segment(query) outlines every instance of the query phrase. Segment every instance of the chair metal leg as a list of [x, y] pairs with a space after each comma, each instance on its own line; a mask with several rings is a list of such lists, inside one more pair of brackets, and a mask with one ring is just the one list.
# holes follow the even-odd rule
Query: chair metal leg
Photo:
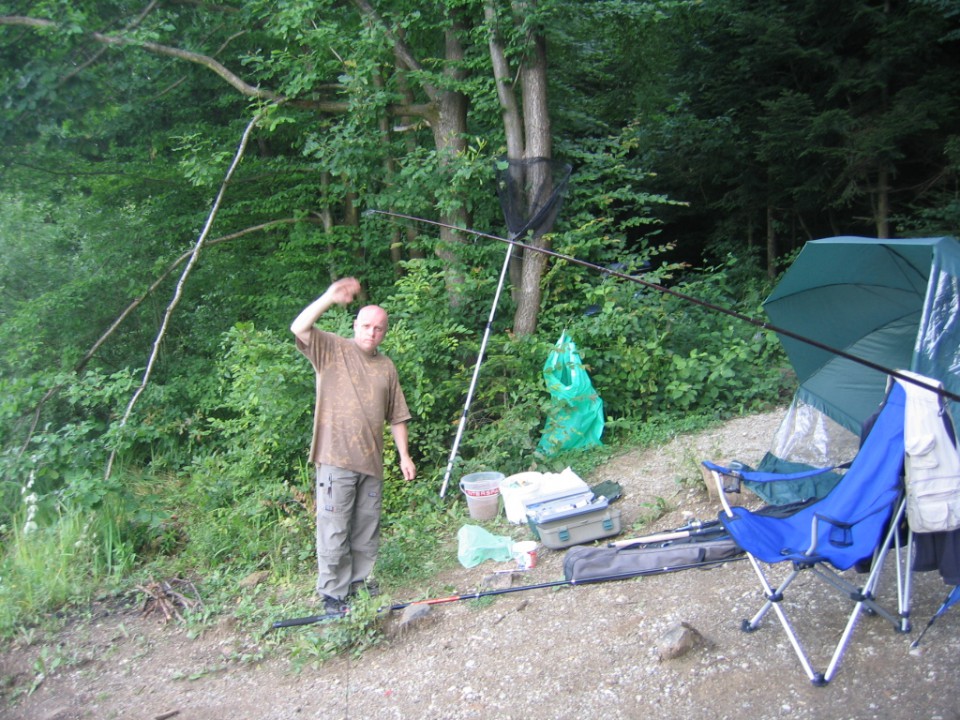
[[900, 552], [896, 552], [898, 583], [898, 608], [900, 615], [896, 616], [879, 606], [874, 599], [887, 555], [892, 547], [899, 546], [898, 539], [899, 526], [905, 510], [905, 499], [901, 499], [890, 523], [890, 527], [881, 546], [875, 554], [870, 573], [859, 594], [862, 599], [858, 600], [849, 618], [844, 631], [837, 645], [832, 658], [823, 677], [823, 682], [828, 683], [836, 672], [863, 609], [869, 608], [889, 621], [895, 629], [900, 630], [903, 610], [903, 588], [900, 582]]
[[771, 609], [774, 611], [804, 670], [811, 682], [818, 684], [822, 677], [817, 673], [813, 669], [806, 652], [802, 646], [798, 636], [780, 604], [784, 592], [799, 575], [802, 570], [795, 568], [774, 591], [759, 563], [751, 553], [746, 554], [763, 588], [764, 594], [767, 599], [763, 606], [752, 619], [743, 621], [742, 630], [748, 633], [756, 630], [762, 620]]
[[897, 543], [898, 594], [898, 609], [900, 617], [900, 632], [906, 634], [912, 630], [911, 621], [912, 565], [913, 559], [913, 530], [908, 528], [907, 537], [907, 547], [902, 557], [898, 534]]
[[[905, 511], [905, 501], [901, 501], [894, 514], [888, 531], [874, 556], [870, 571], [861, 588], [822, 564], [806, 566], [796, 565], [775, 590], [771, 585], [758, 560], [748, 552], [747, 556], [761, 584], [766, 601], [752, 619], [743, 621], [742, 629], [746, 632], [755, 631], [770, 610], [774, 611], [806, 675], [815, 686], [823, 686], [830, 682], [836, 673], [863, 611], [869, 611], [884, 617], [899, 633], [909, 626], [910, 590], [909, 562], [912, 550], [912, 533], [908, 534], [906, 568], [902, 564], [902, 549], [898, 533], [898, 529]], [[856, 601], [825, 672], [820, 674], [814, 670], [809, 657], [781, 604], [785, 592], [803, 570], [811, 570], [814, 575], [835, 588], [848, 598]], [[882, 607], [875, 600], [886, 558], [892, 549], [896, 559], [898, 615]]]
[[[756, 628], [762, 619], [771, 608], [774, 610], [808, 678], [816, 685], [823, 677], [814, 671], [801, 644], [790, 622], [779, 603], [782, 593], [793, 581], [800, 572], [796, 567], [781, 585], [775, 593], [755, 557], [748, 552], [747, 556], [761, 582], [767, 601], [753, 619], [744, 623], [743, 627], [744, 631], [751, 631]], [[732, 510], [725, 496], [722, 480], [718, 472], [712, 471], [713, 478], [717, 486], [721, 503], [728, 518], [733, 516]]]
[[749, 627], [745, 626], [748, 631], [756, 630], [762, 620], [772, 607], [781, 600], [785, 592], [792, 583], [800, 574], [800, 570], [794, 569], [775, 590], [773, 590], [761, 568], [753, 556], [748, 553], [748, 557], [751, 561], [755, 571], [761, 583], [766, 601], [762, 607], [748, 623]]

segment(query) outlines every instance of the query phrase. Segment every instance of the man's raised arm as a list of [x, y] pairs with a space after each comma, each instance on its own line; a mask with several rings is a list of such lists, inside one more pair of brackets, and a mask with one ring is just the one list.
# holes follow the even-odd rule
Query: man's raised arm
[[331, 284], [323, 294], [303, 309], [290, 326], [291, 331], [302, 343], [309, 343], [310, 332], [317, 320], [334, 304], [345, 305], [349, 304], [361, 290], [360, 283], [354, 278], [350, 277], [338, 280]]

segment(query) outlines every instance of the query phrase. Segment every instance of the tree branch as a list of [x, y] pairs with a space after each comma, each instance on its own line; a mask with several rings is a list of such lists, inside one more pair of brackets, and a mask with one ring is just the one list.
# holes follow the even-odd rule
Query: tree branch
[[[143, 375], [142, 381], [131, 398], [118, 426], [118, 430], [122, 430], [126, 425], [139, 398], [145, 390], [148, 383], [170, 320], [182, 296], [183, 288], [193, 268], [197, 262], [219, 210], [231, 179], [245, 152], [251, 133], [264, 113], [260, 111], [248, 124], [243, 134], [233, 160], [225, 176], [202, 231], [195, 244], [187, 264], [178, 281], [173, 297], [166, 310]], [[109, 479], [118, 448], [114, 447], [109, 457], [104, 479]]]
[[[278, 102], [282, 102], [286, 99], [271, 91], [258, 88], [247, 83], [214, 58], [190, 51], [146, 41], [141, 41], [117, 35], [108, 35], [96, 32], [86, 34], [98, 42], [113, 46], [131, 46], [140, 47], [156, 54], [172, 57], [203, 66], [216, 74], [237, 90], [246, 96]], [[0, 25], [9, 25], [30, 27], [40, 29], [58, 29], [59, 25], [51, 20], [21, 16], [0, 16]]]
[[[142, 41], [117, 35], [108, 35], [97, 32], [91, 32], [86, 35], [95, 41], [108, 45], [118, 47], [129, 46], [141, 48], [155, 54], [171, 57], [202, 66], [213, 72], [245, 96], [333, 114], [340, 114], [348, 112], [350, 108], [349, 103], [341, 101], [320, 101], [289, 98], [269, 90], [259, 88], [249, 84], [218, 61], [210, 56], [157, 43]], [[56, 22], [47, 19], [22, 16], [0, 16], [0, 25], [28, 27], [35, 29], [60, 29]], [[392, 115], [409, 115], [423, 117], [432, 117], [433, 109], [432, 104], [389, 105], [387, 109]], [[429, 89], [426, 93], [432, 98], [433, 89]]]
[[[102, 48], [86, 61], [70, 72], [61, 79], [59, 84], [62, 85], [91, 65], [97, 61], [106, 50]], [[124, 33], [138, 26], [149, 14], [154, 9], [159, 0], [151, 0], [148, 6], [132, 21], [124, 27]]]
[[[102, 345], [133, 311], [147, 299], [179, 265], [191, 257], [193, 250], [184, 253], [171, 263], [165, 271], [148, 287], [146, 291], [132, 301], [93, 345], [75, 367], [75, 372], [82, 371]], [[210, 240], [206, 242], [206, 247], [242, 237], [246, 235], [280, 225], [301, 222], [315, 222], [317, 221], [304, 218], [284, 218], [249, 227], [234, 233]]]

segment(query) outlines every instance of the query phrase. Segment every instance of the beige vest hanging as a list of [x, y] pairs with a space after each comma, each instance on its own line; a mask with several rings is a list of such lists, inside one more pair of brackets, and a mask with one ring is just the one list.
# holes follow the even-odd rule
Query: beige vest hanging
[[[960, 528], [960, 457], [952, 436], [953, 425], [946, 405], [938, 393], [910, 382], [900, 382], [906, 393], [904, 440], [906, 453], [905, 462], [908, 522], [912, 530], [919, 533], [950, 531]], [[898, 371], [933, 387], [943, 388], [939, 382], [915, 373]]]

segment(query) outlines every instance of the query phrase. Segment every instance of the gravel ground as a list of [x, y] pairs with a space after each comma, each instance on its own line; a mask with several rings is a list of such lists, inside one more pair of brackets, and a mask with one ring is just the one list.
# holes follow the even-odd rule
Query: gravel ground
[[[342, 657], [296, 673], [288, 657], [273, 655], [259, 663], [238, 661], [241, 654], [255, 652], [258, 639], [245, 635], [229, 617], [197, 639], [175, 624], [164, 624], [132, 607], [94, 607], [89, 618], [66, 627], [58, 637], [0, 647], [0, 718], [58, 720], [81, 718], [209, 719], [358, 718], [496, 719], [637, 718], [917, 718], [960, 720], [960, 608], [941, 617], [917, 651], [909, 646], [947, 592], [937, 574], [914, 574], [914, 631], [899, 635], [881, 617], [863, 617], [835, 679], [826, 687], [811, 686], [773, 615], [755, 633], [744, 634], [739, 623], [760, 605], [759, 586], [748, 563], [741, 560], [707, 570], [692, 570], [600, 584], [554, 587], [500, 595], [493, 600], [456, 602], [434, 606], [426, 617], [402, 627], [395, 612], [385, 622], [386, 641], [357, 658]], [[592, 484], [607, 479], [621, 482], [624, 537], [639, 522], [665, 511], [643, 531], [678, 527], [692, 518], [713, 519], [718, 510], [699, 481], [699, 459], [758, 461], [768, 446], [781, 412], [736, 419], [714, 430], [680, 438], [659, 448], [621, 455], [585, 479]], [[790, 594], [796, 624], [821, 671], [845, 623], [847, 608], [812, 580], [797, 580]], [[487, 562], [473, 569], [458, 568], [436, 582], [468, 593], [510, 563]], [[563, 551], [541, 550], [537, 567], [515, 579], [520, 586], [562, 580]], [[676, 659], [660, 659], [663, 636], [680, 622], [694, 629], [697, 643]], [[36, 680], [39, 657], [60, 659], [32, 692], [26, 692]], [[505, 523], [490, 526], [494, 532], [522, 537], [524, 529]], [[324, 633], [322, 624], [282, 632]]]

